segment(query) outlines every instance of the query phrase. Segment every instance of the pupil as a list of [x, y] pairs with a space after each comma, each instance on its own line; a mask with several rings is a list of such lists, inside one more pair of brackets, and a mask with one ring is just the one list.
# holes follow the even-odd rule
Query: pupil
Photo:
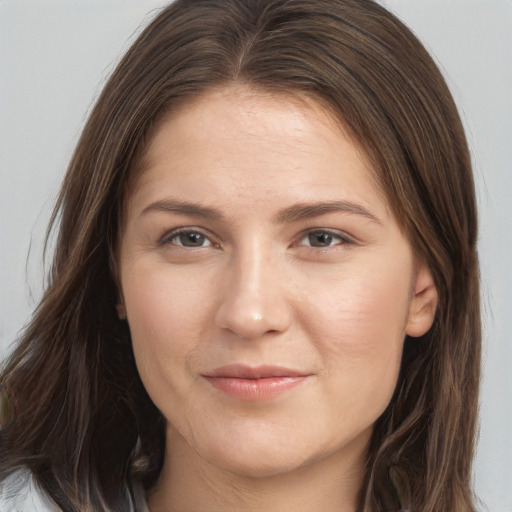
[[182, 233], [180, 236], [180, 242], [185, 246], [199, 246], [203, 245], [204, 241], [204, 235], [203, 235], [199, 233]]
[[320, 247], [329, 246], [332, 242], [332, 237], [333, 236], [328, 233], [324, 232], [319, 232], [321, 233], [313, 233], [309, 235], [309, 240], [311, 245], [316, 247]]

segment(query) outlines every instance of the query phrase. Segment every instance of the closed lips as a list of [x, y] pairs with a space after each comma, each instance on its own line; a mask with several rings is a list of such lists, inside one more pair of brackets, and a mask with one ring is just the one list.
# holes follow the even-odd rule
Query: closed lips
[[251, 367], [240, 365], [231, 365], [219, 368], [204, 376], [212, 385], [215, 388], [234, 398], [246, 401], [258, 401], [269, 400], [276, 397], [286, 391], [295, 387], [306, 379], [310, 374], [296, 370], [281, 367], [267, 366]]
[[307, 372], [276, 366], [265, 365], [254, 367], [243, 365], [235, 364], [233, 365], [229, 365], [218, 368], [204, 375], [204, 376], [213, 378], [224, 377], [246, 379], [264, 379], [274, 377], [297, 377], [311, 375]]

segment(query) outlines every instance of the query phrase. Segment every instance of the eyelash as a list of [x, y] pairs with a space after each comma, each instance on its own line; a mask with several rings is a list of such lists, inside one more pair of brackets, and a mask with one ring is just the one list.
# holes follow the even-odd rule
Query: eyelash
[[[335, 230], [323, 229], [317, 229], [310, 229], [302, 233], [299, 238], [300, 243], [305, 240], [305, 239], [316, 235], [326, 235], [332, 239], [337, 239], [341, 242], [330, 245], [324, 246], [317, 246], [317, 247], [309, 245], [308, 247], [312, 249], [327, 249], [338, 246], [344, 245], [348, 245], [354, 243], [354, 241], [344, 233]], [[308, 240], [311, 242], [311, 239]]]
[[213, 242], [211, 236], [201, 230], [193, 228], [189, 228], [183, 227], [170, 232], [166, 232], [159, 240], [158, 245], [162, 246], [169, 245], [175, 245], [179, 247], [194, 249], [200, 249], [206, 246], [186, 246], [181, 244], [173, 243], [173, 240], [181, 235], [199, 235], [203, 237], [211, 243], [205, 247], [212, 246], [217, 248], [221, 245]]
[[[158, 243], [159, 246], [173, 245], [187, 249], [201, 249], [205, 247], [221, 248], [221, 244], [213, 241], [212, 236], [199, 229], [193, 228], [183, 227], [164, 234], [160, 239]], [[336, 230], [314, 228], [303, 231], [297, 238], [298, 242], [295, 242], [291, 245], [295, 247], [302, 245], [303, 240], [316, 235], [326, 235], [332, 239], [336, 239], [340, 241], [331, 245], [321, 246], [315, 246], [309, 245], [308, 248], [314, 250], [327, 250], [333, 247], [355, 244], [354, 240], [344, 233]], [[172, 241], [181, 235], [199, 235], [209, 242], [209, 245], [191, 246], [186, 246]]]

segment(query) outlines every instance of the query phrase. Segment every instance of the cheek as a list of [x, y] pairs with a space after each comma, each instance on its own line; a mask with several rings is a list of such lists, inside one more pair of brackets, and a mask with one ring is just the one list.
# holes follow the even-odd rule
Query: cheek
[[[184, 339], [178, 334], [184, 330], [197, 329], [200, 324], [201, 313], [204, 308], [207, 287], [203, 281], [193, 278], [185, 272], [173, 272], [165, 263], [161, 265], [149, 264], [134, 265], [126, 270], [126, 277], [123, 281], [123, 294], [128, 317], [133, 337], [145, 339], [147, 343], [163, 342], [165, 346], [172, 346], [176, 343], [170, 343], [172, 337], [178, 342]], [[192, 323], [186, 319], [191, 316], [199, 320]]]
[[408, 315], [410, 290], [409, 280], [398, 275], [395, 279], [378, 274], [367, 275], [355, 273], [351, 276], [343, 276], [338, 280], [333, 277], [331, 289], [319, 291], [309, 303], [314, 310], [307, 316], [314, 321], [314, 329], [322, 334], [322, 338], [331, 340], [335, 345], [357, 352], [361, 350], [383, 347], [390, 342], [403, 339]]
[[348, 402], [348, 406], [355, 412], [365, 409], [376, 418], [383, 412], [390, 400], [395, 388], [400, 366], [409, 302], [409, 290], [410, 284], [407, 273], [393, 272], [388, 268], [383, 271], [368, 273], [363, 272], [353, 273], [354, 277], [343, 276], [327, 295], [325, 292], [309, 303], [315, 305], [313, 312], [308, 317], [312, 320], [307, 328], [311, 337], [315, 340], [322, 360], [323, 366], [332, 378], [328, 380], [332, 395]]
[[137, 366], [142, 380], [154, 402], [157, 404], [170, 401], [169, 386], [176, 395], [184, 393], [179, 388], [179, 383], [184, 381], [181, 377], [188, 369], [200, 340], [205, 339], [203, 331], [204, 322], [200, 319], [207, 313], [204, 306], [206, 289], [194, 280], [179, 273], [172, 273], [168, 268], [164, 271], [156, 266], [127, 268], [123, 286], [123, 293]]

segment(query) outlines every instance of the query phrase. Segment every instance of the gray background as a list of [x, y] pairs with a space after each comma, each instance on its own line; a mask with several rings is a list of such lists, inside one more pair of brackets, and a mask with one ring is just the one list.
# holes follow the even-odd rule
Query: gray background
[[[0, 357], [5, 353], [40, 297], [42, 285], [42, 244], [51, 206], [84, 120], [112, 67], [140, 29], [166, 2], [159, 0], [0, 0]], [[512, 329], [512, 207], [508, 200], [512, 190], [512, 0], [381, 0], [415, 31], [440, 64], [455, 96], [465, 123], [474, 161], [480, 209], [481, 231], [479, 246], [482, 268], [484, 323], [484, 373], [481, 404], [481, 431], [475, 470], [476, 491], [490, 512], [512, 512], [512, 344], [510, 340]]]

